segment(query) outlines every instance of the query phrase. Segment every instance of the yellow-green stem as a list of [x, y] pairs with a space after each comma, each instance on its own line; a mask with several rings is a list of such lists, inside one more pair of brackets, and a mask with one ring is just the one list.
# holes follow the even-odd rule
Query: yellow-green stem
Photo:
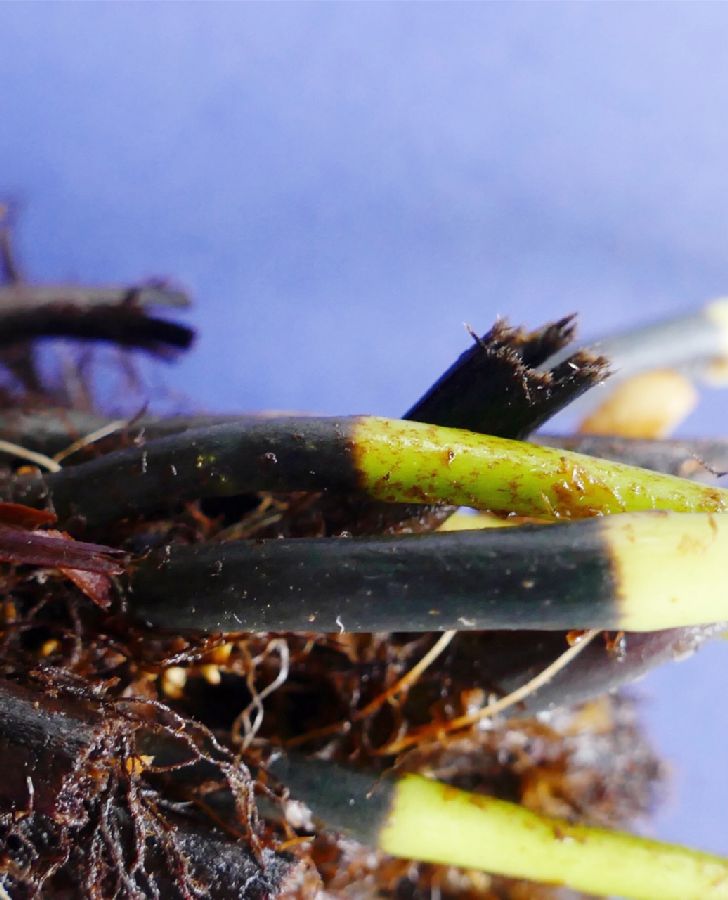
[[352, 453], [365, 490], [379, 499], [392, 502], [444, 502], [502, 513], [547, 518], [581, 518], [597, 515], [658, 509], [680, 511], [725, 511], [728, 507], [728, 491], [695, 483], [683, 479], [565, 451], [463, 431], [398, 420], [364, 417], [352, 420]]
[[397, 783], [389, 817], [379, 837], [380, 848], [395, 856], [464, 867], [544, 883], [562, 884], [590, 894], [613, 895], [638, 900], [711, 900], [728, 897], [728, 860], [692, 850], [615, 831], [572, 824], [540, 816], [514, 804], [461, 791], [417, 775], [406, 775]]

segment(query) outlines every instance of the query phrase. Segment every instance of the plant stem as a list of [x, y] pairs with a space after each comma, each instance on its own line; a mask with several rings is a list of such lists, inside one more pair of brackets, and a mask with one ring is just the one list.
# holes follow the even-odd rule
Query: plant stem
[[512, 803], [461, 791], [410, 773], [397, 782], [390, 816], [379, 836], [379, 846], [384, 851], [397, 856], [485, 870], [499, 874], [541, 882], [563, 884], [590, 894], [615, 895], [636, 900], [704, 900], [728, 897], [728, 860], [675, 845], [649, 840], [624, 833], [568, 823], [538, 815]]
[[705, 900], [728, 897], [728, 859], [611, 830], [574, 824], [534, 813], [518, 805], [480, 794], [463, 791], [413, 773], [397, 778], [379, 778], [333, 766], [325, 761], [282, 756], [272, 759], [269, 770], [289, 787], [292, 796], [308, 805], [315, 816], [331, 829], [345, 831], [359, 840], [395, 856], [486, 871], [495, 874], [541, 882], [562, 884], [595, 895], [617, 895], [635, 900]]
[[575, 518], [638, 510], [721, 511], [728, 508], [728, 492], [664, 475], [551, 448], [412, 422], [365, 417], [337, 419], [293, 417], [238, 422], [167, 437], [43, 476], [17, 476], [5, 485], [4, 498], [32, 505], [50, 503], [62, 521], [76, 515], [92, 526], [201, 497], [227, 496], [256, 491], [358, 491], [385, 502], [446, 503], [546, 519]]
[[[686, 478], [709, 478], [712, 473], [701, 464], [705, 463], [713, 470], [728, 471], [728, 441], [721, 438], [689, 438], [658, 440], [621, 438], [616, 436], [540, 434], [530, 439], [533, 443], [557, 449], [561, 449]], [[93, 414], [65, 408], [50, 408], [42, 413], [19, 410], [0, 411], [0, 431], [6, 439], [36, 451], [52, 456], [64, 450], [74, 439], [107, 425], [112, 420]], [[229, 414], [199, 415], [162, 417], [146, 415], [134, 420], [123, 432], [131, 440], [141, 437], [151, 440], [218, 425], [249, 421], [265, 421], [266, 416], [249, 416]]]
[[[223, 900], [232, 896], [261, 898], [276, 896], [286, 878], [294, 875], [299, 865], [293, 858], [266, 849], [257, 860], [251, 847], [242, 841], [235, 841], [210, 828], [198, 817], [166, 817], [155, 831], [149, 825], [162, 819], [159, 809], [154, 817], [140, 817], [140, 810], [119, 796], [104, 797], [106, 779], [113, 770], [125, 771], [142, 792], [141, 776], [125, 766], [132, 736], [148, 729], [156, 736], [143, 715], [136, 719], [118, 714], [111, 705], [67, 695], [59, 685], [33, 688], [0, 678], [0, 762], [4, 776], [0, 780], [0, 812], [3, 826], [10, 822], [17, 823], [16, 832], [22, 831], [23, 843], [18, 846], [18, 836], [3, 842], [3, 866], [22, 886], [27, 876], [30, 888], [39, 871], [22, 871], [23, 849], [34, 843], [39, 849], [49, 845], [57, 852], [88, 838], [87, 822], [108, 828], [111, 818], [119, 824], [113, 863], [123, 869], [144, 866], [145, 860], [133, 851], [133, 837], [145, 848], [147, 872], [161, 888], [164, 896], [194, 896], [179, 887], [186, 874], [173, 870], [160, 835], [172, 835], [187, 859], [197, 884], [206, 886], [205, 895]], [[180, 741], [183, 758], [190, 759], [190, 748]], [[76, 862], [76, 874], [78, 892], [82, 890]], [[92, 895], [103, 896], [101, 883]], [[172, 733], [167, 736], [167, 744], [173, 746]], [[54, 895], [47, 884], [43, 894]], [[19, 885], [18, 896], [26, 895]]]
[[[690, 312], [670, 318], [663, 319], [582, 343], [583, 347], [607, 357], [614, 369], [616, 381], [650, 369], [685, 369], [701, 372], [710, 367], [717, 359], [724, 360], [728, 354], [728, 301], [720, 298]], [[563, 351], [555, 357], [557, 361], [566, 355]]]
[[728, 441], [721, 438], [694, 439], [669, 439], [665, 440], [639, 439], [586, 434], [569, 436], [553, 435], [539, 435], [533, 440], [542, 445], [561, 448], [587, 455], [683, 477], [710, 479], [715, 471], [721, 472], [728, 470]]
[[317, 631], [321, 632], [426, 631], [512, 629], [552, 630], [589, 629], [647, 631], [728, 620], [728, 608], [722, 588], [728, 548], [728, 517], [701, 514], [661, 515], [629, 514], [566, 524], [378, 538], [266, 540], [190, 546], [171, 546], [144, 559], [130, 579], [130, 611], [145, 622], [162, 627], [215, 632]]
[[[583, 701], [612, 691], [641, 677], [652, 668], [684, 658], [697, 650], [701, 644], [725, 631], [725, 625], [718, 623], [712, 625], [644, 632], [627, 632], [618, 636], [616, 641], [598, 640], [591, 642], [569, 665], [536, 691], [528, 695], [515, 710], [506, 711], [505, 715], [514, 714], [518, 717], [575, 705]], [[529, 631], [460, 632], [450, 650], [433, 673], [433, 680], [442, 671], [457, 683], [486, 685], [495, 695], [504, 696], [517, 690], [547, 668], [563, 653], [566, 646], [565, 636], [559, 632]]]
[[[503, 320], [498, 320], [491, 330], [481, 337], [472, 334], [473, 343], [402, 418], [406, 420], [460, 429], [512, 439], [523, 439], [550, 417], [606, 377], [608, 373], [606, 360], [584, 351], [574, 354], [552, 370], [537, 369], [574, 338], [575, 323], [572, 315], [533, 332], [511, 327]], [[360, 498], [357, 503], [343, 503], [339, 498], [324, 505], [327, 520], [333, 524], [333, 532], [344, 530], [351, 534], [413, 533], [432, 530], [455, 511], [455, 507], [384, 503]]]
[[571, 342], [575, 328], [573, 315], [531, 333], [512, 327], [502, 320], [472, 344], [405, 415], [404, 419], [517, 439], [524, 438], [557, 412], [607, 376], [607, 360], [583, 350], [565, 358], [553, 370], [539, 370], [553, 355]]

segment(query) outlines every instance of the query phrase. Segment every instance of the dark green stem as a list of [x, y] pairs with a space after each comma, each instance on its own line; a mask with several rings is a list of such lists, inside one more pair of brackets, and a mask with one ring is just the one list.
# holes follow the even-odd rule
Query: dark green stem
[[200, 632], [334, 631], [367, 632], [523, 629], [538, 630], [590, 629], [647, 631], [728, 620], [728, 605], [722, 598], [722, 561], [728, 545], [728, 526], [720, 515], [631, 515], [605, 517], [568, 524], [378, 538], [272, 540], [213, 545], [169, 546], [144, 560], [130, 580], [129, 611], [149, 625]]

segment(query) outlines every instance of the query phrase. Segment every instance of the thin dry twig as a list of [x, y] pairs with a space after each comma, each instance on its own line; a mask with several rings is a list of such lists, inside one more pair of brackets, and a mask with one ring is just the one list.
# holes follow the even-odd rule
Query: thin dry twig
[[130, 419], [117, 419], [104, 425], [84, 436], [74, 441], [61, 451], [55, 454], [53, 458], [58, 464], [78, 451], [127, 427], [130, 423]]
[[490, 703], [476, 712], [462, 715], [447, 722], [415, 730], [392, 742], [378, 749], [377, 754], [382, 755], [396, 754], [418, 743], [429, 736], [440, 738], [457, 730], [468, 728], [485, 719], [490, 718], [521, 702], [545, 685], [583, 651], [600, 632], [597, 628], [585, 632], [553, 662], [525, 684], [503, 697]]
[[35, 464], [52, 472], [59, 472], [61, 468], [60, 464], [55, 460], [43, 454], [23, 447], [12, 442], [0, 439], [0, 451]]
[[457, 633], [454, 629], [443, 633], [430, 649], [403, 677], [399, 679], [391, 686], [376, 697], [368, 704], [354, 715], [354, 720], [358, 721], [374, 713], [387, 701], [398, 694], [409, 689], [421, 676], [424, 672], [442, 653]]

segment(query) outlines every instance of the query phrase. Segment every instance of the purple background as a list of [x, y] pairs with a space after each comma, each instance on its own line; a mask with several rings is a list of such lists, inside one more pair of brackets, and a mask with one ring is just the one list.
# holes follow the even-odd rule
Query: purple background
[[[176, 274], [199, 301], [190, 318], [203, 330], [196, 351], [171, 374], [195, 400], [211, 409], [269, 408], [399, 415], [468, 342], [461, 323], [485, 330], [498, 312], [530, 325], [579, 309], [586, 335], [688, 308], [728, 290], [728, 7], [722, 4], [557, 5], [361, 4], [58, 4], [0, 5], [0, 191], [23, 202], [21, 249], [27, 270], [37, 278], [132, 279], [159, 273]], [[728, 781], [723, 767], [726, 732], [723, 690], [728, 654], [718, 643], [687, 662], [657, 671], [640, 686], [652, 732], [676, 768], [672, 803], [657, 819], [657, 834], [728, 854]], [[714, 391], [683, 429], [688, 433], [721, 433], [727, 397]]]

